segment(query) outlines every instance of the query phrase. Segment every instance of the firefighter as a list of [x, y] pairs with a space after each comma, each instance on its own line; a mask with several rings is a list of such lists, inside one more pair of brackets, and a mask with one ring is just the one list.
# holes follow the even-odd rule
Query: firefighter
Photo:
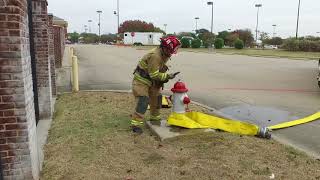
[[167, 72], [169, 69], [166, 64], [172, 55], [177, 53], [178, 49], [181, 44], [179, 40], [174, 36], [170, 36], [165, 38], [161, 38], [161, 42], [160, 46], [152, 50], [144, 56], [139, 62], [134, 72], [134, 76], [132, 84], [132, 89], [135, 100], [136, 106], [134, 111], [131, 117], [131, 122], [132, 132], [140, 134], [143, 132], [141, 128], [144, 124], [144, 115], [147, 110], [149, 104], [150, 106], [150, 121], [161, 121], [160, 112], [162, 101], [161, 88], [163, 88], [163, 84], [174, 78], [178, 73], [168, 74]]

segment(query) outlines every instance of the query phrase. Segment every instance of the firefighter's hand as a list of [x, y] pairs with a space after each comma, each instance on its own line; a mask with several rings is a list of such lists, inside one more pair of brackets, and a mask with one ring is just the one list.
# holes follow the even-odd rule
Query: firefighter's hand
[[175, 78], [179, 73], [180, 75], [180, 72], [175, 72], [177, 73], [173, 73], [168, 75], [168, 79], [170, 79], [170, 80]]
[[161, 74], [162, 73], [166, 73], [169, 69], [169, 67], [165, 65], [160, 69]]

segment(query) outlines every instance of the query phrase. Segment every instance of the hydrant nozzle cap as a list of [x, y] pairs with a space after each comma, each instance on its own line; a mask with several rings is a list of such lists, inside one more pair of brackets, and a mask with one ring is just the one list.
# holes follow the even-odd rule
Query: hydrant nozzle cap
[[175, 82], [174, 88], [173, 88], [170, 90], [174, 93], [184, 93], [188, 92], [188, 89], [186, 87], [185, 83], [184, 83], [180, 81], [179, 80], [176, 84]]

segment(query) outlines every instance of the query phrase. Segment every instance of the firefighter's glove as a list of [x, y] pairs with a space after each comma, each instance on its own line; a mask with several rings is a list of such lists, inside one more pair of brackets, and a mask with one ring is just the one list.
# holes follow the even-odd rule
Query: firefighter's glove
[[179, 73], [180, 75], [180, 72], [176, 72], [176, 73], [169, 74], [168, 77], [169, 80], [174, 79]]
[[166, 73], [169, 69], [169, 67], [165, 65], [160, 69], [160, 73]]

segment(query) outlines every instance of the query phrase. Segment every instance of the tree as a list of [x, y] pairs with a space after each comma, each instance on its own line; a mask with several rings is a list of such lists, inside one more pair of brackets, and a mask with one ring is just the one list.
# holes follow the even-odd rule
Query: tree
[[234, 33], [230, 33], [226, 38], [225, 41], [225, 45], [232, 47], [233, 47], [236, 40], [239, 39], [239, 35], [237, 33], [233, 32]]
[[115, 34], [104, 34], [102, 35], [101, 36], [101, 42], [103, 43], [112, 42], [116, 42], [117, 40], [117, 35]]
[[226, 31], [221, 31], [223, 32], [219, 32], [217, 38], [220, 38], [224, 40], [224, 42], [226, 42], [228, 35], [229, 37], [230, 32]]
[[80, 36], [83, 43], [88, 44], [94, 43], [98, 43], [99, 41], [99, 36], [97, 34], [89, 33], [82, 33]]
[[192, 48], [200, 48], [201, 46], [201, 40], [199, 39], [195, 39], [193, 40], [192, 41], [192, 45], [191, 43]]
[[236, 49], [243, 49], [244, 47], [244, 42], [240, 39], [238, 39], [236, 40], [234, 45]]
[[237, 33], [239, 37], [239, 40], [240, 38], [243, 42], [245, 46], [245, 47], [249, 47], [252, 46], [253, 42], [254, 42], [254, 38], [252, 33], [250, 29], [239, 29], [241, 30], [236, 30], [235, 33]]
[[272, 45], [278, 45], [278, 46], [283, 44], [283, 39], [280, 37], [275, 37], [271, 39], [265, 39], [263, 43], [265, 44]]
[[180, 39], [181, 39], [185, 37], [189, 37], [196, 38], [196, 35], [194, 33], [190, 32], [180, 32], [180, 34], [179, 32], [177, 37]]
[[209, 32], [203, 32], [205, 33], [200, 33], [198, 34], [198, 38], [203, 41], [203, 44], [206, 48], [214, 44], [215, 35], [213, 33]]
[[198, 34], [205, 33], [209, 33], [210, 31], [206, 29], [202, 28], [203, 29], [199, 29], [195, 32]]
[[263, 43], [266, 39], [270, 39], [269, 35], [267, 35], [269, 34], [265, 32], [261, 32], [260, 35], [260, 39]]
[[154, 26], [152, 23], [148, 23], [144, 21], [136, 20], [129, 20], [124, 22], [120, 25], [119, 30], [120, 33], [129, 32], [160, 32], [164, 33], [164, 31], [159, 28]]
[[79, 33], [75, 32], [71, 33], [68, 34], [68, 39], [73, 43], [77, 43], [78, 42], [80, 37]]
[[214, 42], [214, 45], [216, 49], [222, 49], [224, 45], [224, 40], [221, 38], [216, 38]]
[[190, 48], [191, 44], [190, 42], [193, 40], [189, 38], [182, 38], [181, 41], [181, 48]]

